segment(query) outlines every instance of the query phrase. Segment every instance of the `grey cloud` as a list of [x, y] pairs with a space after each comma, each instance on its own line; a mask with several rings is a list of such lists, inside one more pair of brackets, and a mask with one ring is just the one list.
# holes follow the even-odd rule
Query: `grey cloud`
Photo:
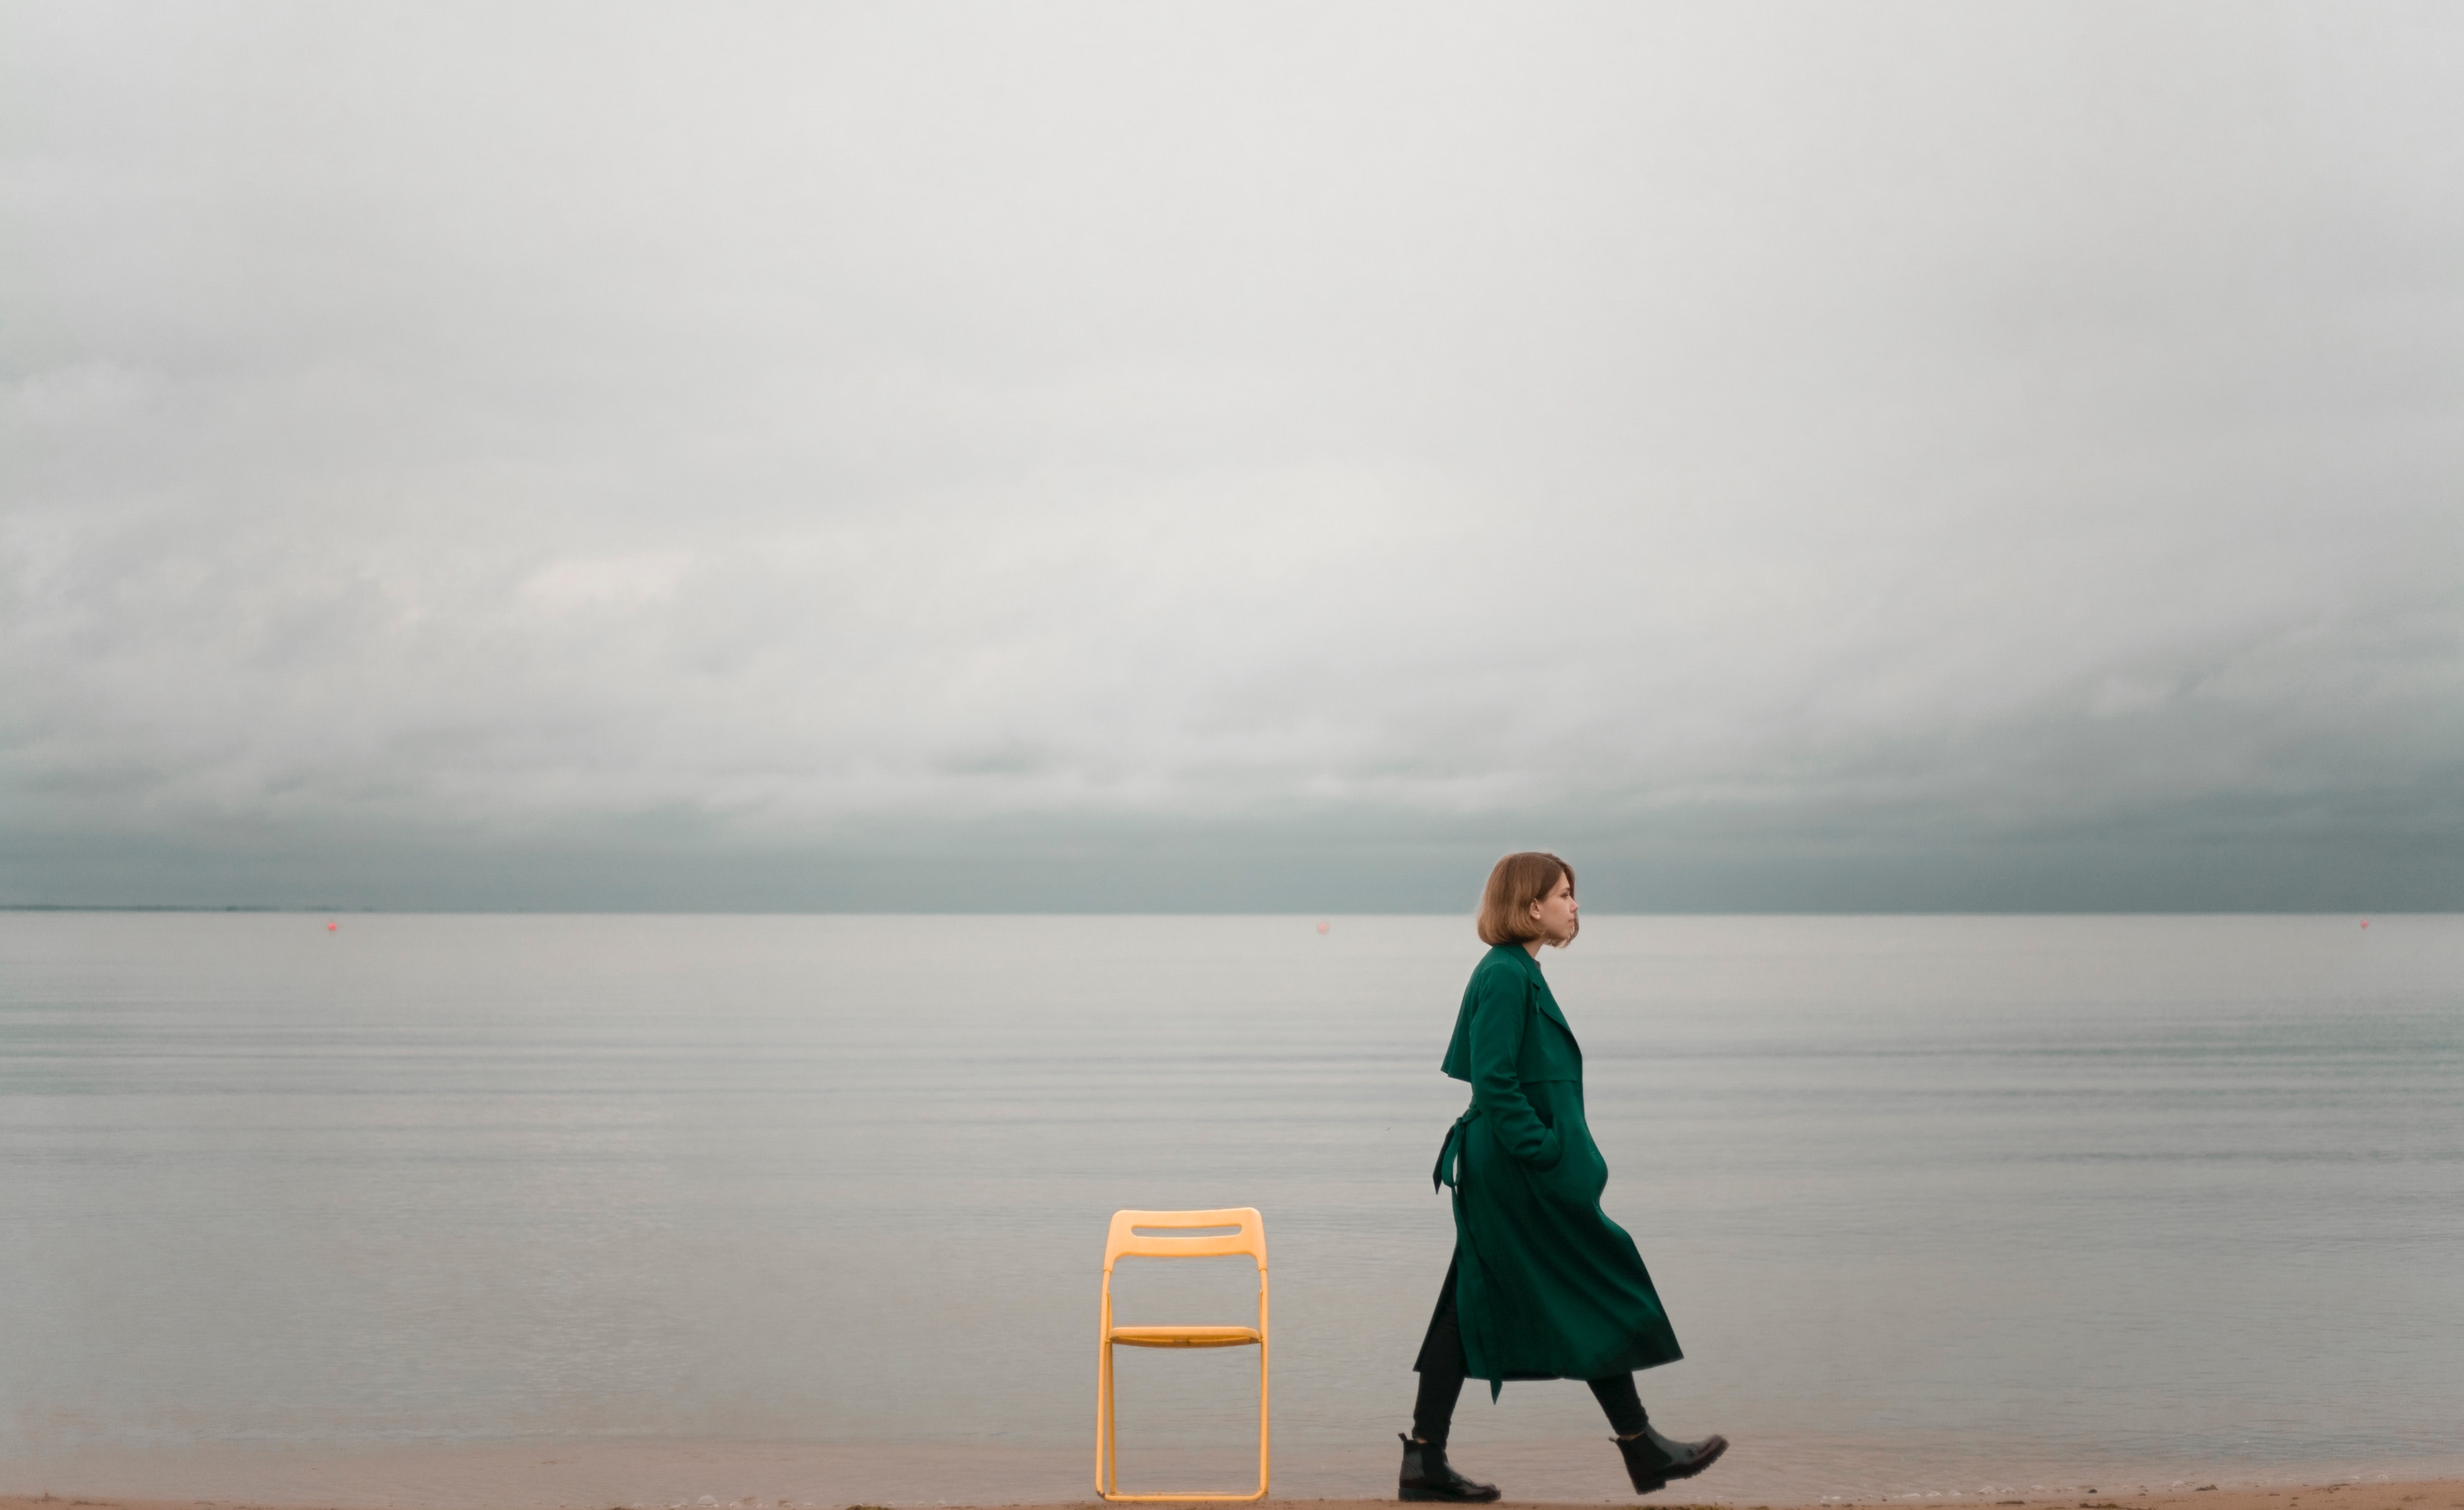
[[15, 6], [0, 52], [0, 193], [12, 231], [0, 397], [0, 900], [253, 900], [319, 889], [410, 905], [843, 905], [913, 855], [903, 905], [1435, 905], [1419, 871], [1542, 837], [1602, 856], [1601, 885], [1645, 906], [2340, 906], [2373, 893], [2455, 907], [2464, 455], [2464, 26], [2445, 8], [1430, 9], [638, 11]]

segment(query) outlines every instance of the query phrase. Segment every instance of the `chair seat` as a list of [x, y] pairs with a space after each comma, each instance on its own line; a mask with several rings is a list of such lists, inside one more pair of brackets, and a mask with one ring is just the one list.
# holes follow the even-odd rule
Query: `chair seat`
[[1111, 1342], [1127, 1346], [1156, 1347], [1212, 1347], [1261, 1345], [1263, 1336], [1257, 1328], [1230, 1325], [1184, 1325], [1180, 1326], [1118, 1326], [1111, 1328], [1110, 1335]]

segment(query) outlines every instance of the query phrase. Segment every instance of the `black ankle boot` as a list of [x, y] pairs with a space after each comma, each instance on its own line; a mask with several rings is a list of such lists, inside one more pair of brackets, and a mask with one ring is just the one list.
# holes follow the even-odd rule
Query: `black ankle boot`
[[1501, 1494], [1495, 1486], [1475, 1481], [1455, 1471], [1447, 1460], [1442, 1445], [1418, 1442], [1402, 1434], [1403, 1452], [1398, 1482], [1398, 1499], [1408, 1501], [1433, 1501], [1485, 1503], [1498, 1499]]
[[1671, 1441], [1647, 1425], [1638, 1436], [1614, 1438], [1627, 1468], [1634, 1490], [1639, 1493], [1650, 1493], [1664, 1487], [1669, 1480], [1692, 1477], [1715, 1462], [1728, 1446], [1725, 1437], [1716, 1433], [1697, 1442]]

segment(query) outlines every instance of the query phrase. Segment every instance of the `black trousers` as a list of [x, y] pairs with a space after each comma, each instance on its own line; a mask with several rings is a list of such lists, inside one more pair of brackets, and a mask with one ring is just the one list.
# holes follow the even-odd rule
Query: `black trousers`
[[[1468, 1370], [1456, 1304], [1457, 1265], [1451, 1261], [1415, 1367], [1420, 1376], [1415, 1407], [1413, 1437], [1442, 1449], [1448, 1439], [1452, 1415]], [[1638, 1393], [1632, 1372], [1586, 1381], [1617, 1435], [1632, 1435], [1643, 1430], [1648, 1419]]]

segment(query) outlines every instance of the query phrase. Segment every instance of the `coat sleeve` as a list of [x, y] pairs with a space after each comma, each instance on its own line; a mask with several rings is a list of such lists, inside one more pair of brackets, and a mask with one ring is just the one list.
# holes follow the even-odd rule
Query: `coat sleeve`
[[1531, 1008], [1529, 988], [1525, 981], [1500, 970], [1481, 983], [1471, 1029], [1471, 1082], [1474, 1103], [1490, 1121], [1497, 1139], [1516, 1159], [1537, 1171], [1548, 1171], [1557, 1164], [1563, 1150], [1558, 1131], [1543, 1123], [1525, 1093], [1518, 1073], [1519, 1053]]

